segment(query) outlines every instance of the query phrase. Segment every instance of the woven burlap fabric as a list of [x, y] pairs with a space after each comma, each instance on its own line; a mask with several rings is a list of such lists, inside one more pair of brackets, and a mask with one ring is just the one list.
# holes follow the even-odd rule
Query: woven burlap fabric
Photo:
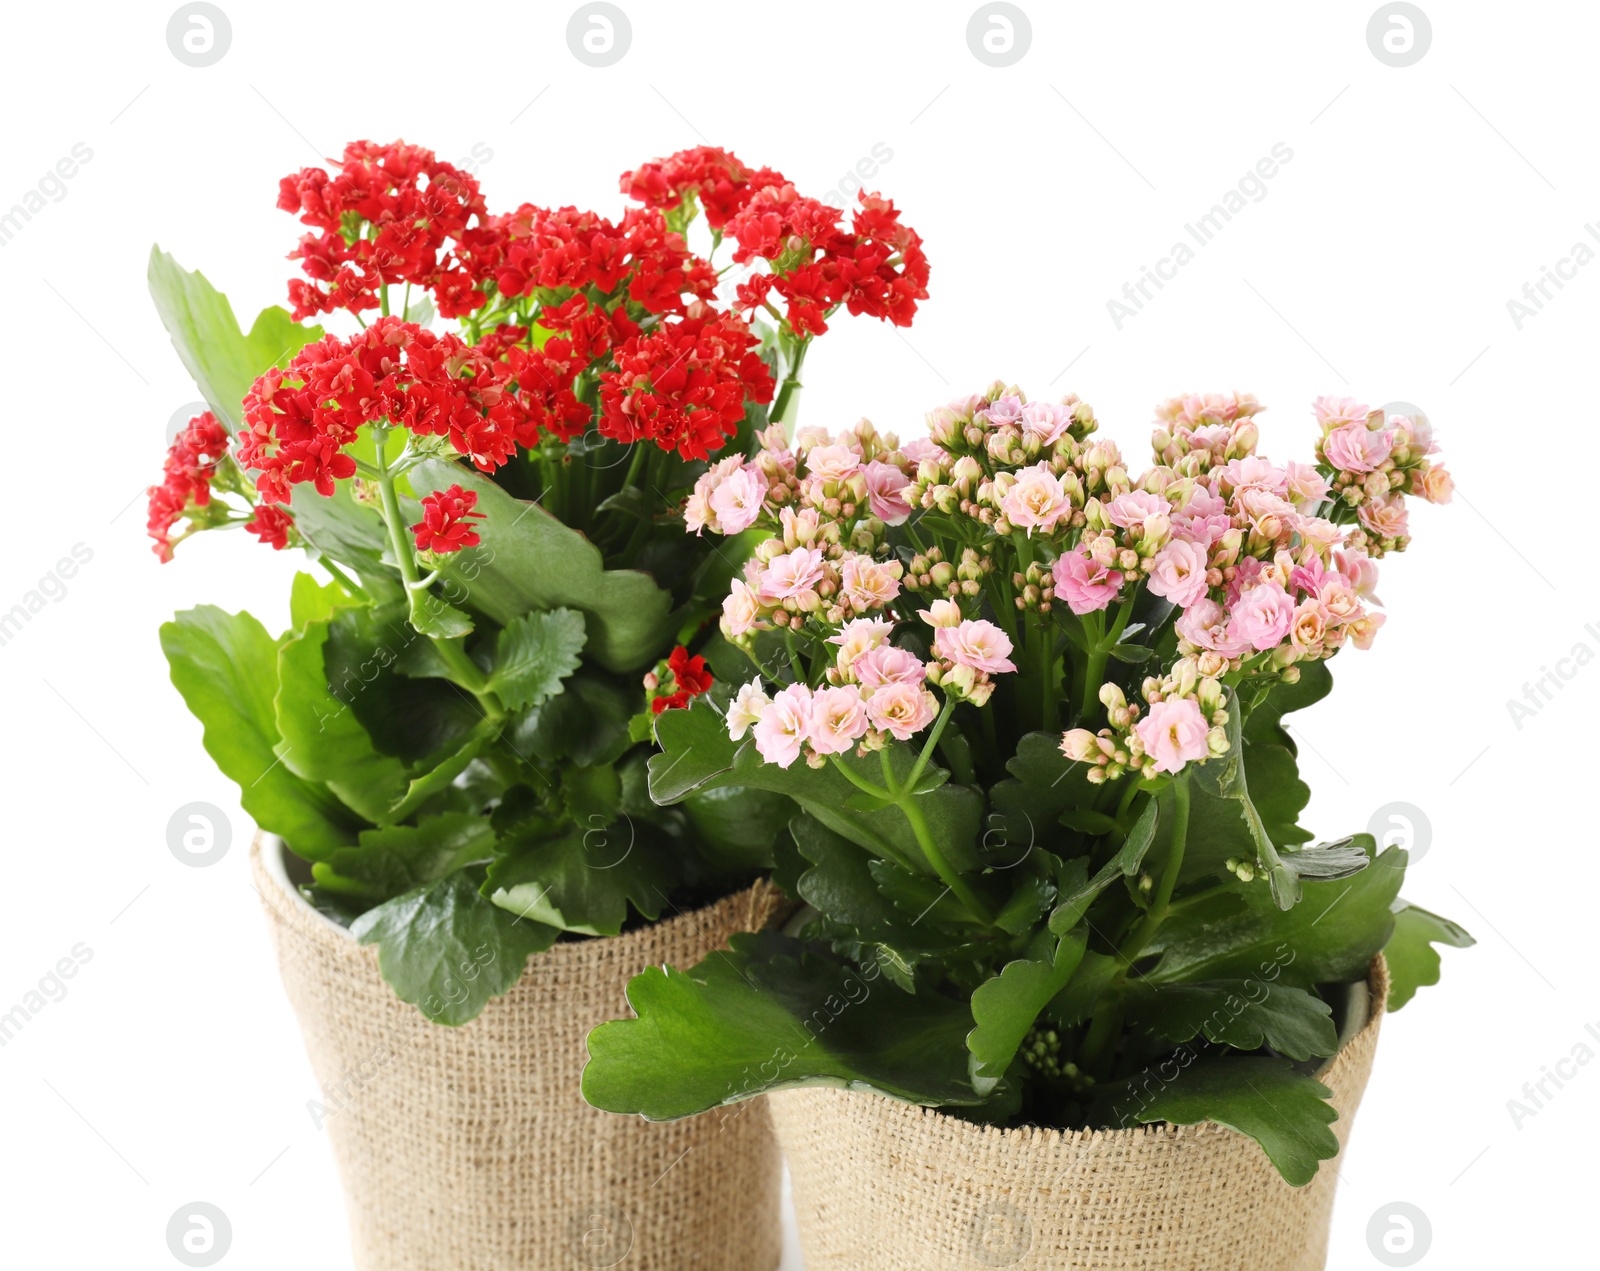
[[[1254, 1141], [1214, 1124], [1084, 1132], [983, 1127], [873, 1094], [832, 1089], [797, 1089], [768, 1095], [775, 1130], [791, 1171], [795, 1207], [807, 1271], [983, 1271], [998, 1266], [1037, 1271], [1317, 1271], [1324, 1266], [1338, 1161], [1324, 1162], [1312, 1184], [1298, 1190], [1285, 1184]], [[1372, 1003], [1369, 1019], [1321, 1075], [1341, 1115], [1333, 1128], [1343, 1146], [1370, 1073], [1388, 986], [1387, 971], [1380, 956], [1368, 976]]]
[[654, 1124], [591, 1109], [579, 1094], [588, 1031], [606, 1020], [628, 1016], [624, 987], [650, 965], [693, 966], [739, 931], [761, 929], [777, 912], [782, 895], [765, 882], [694, 913], [676, 915], [617, 938], [563, 942], [531, 960], [520, 982], [462, 1028], [432, 1025], [396, 997], [380, 976], [375, 953], [314, 911], [268, 867], [260, 838], [252, 848], [252, 870], [266, 910], [283, 980], [323, 1094], [316, 1101], [342, 1177], [358, 1271], [553, 1271], [613, 1266], [635, 1271], [772, 1271], [780, 1257], [779, 1196], [781, 1166], [762, 1099], [680, 1122]]

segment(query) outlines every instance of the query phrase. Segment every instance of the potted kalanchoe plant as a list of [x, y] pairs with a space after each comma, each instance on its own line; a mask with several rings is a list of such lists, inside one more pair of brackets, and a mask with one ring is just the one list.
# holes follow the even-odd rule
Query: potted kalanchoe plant
[[[344, 1175], [358, 1265], [545, 1267], [629, 1253], [642, 1265], [748, 1269], [777, 1263], [777, 1161], [764, 1115], [669, 1129], [605, 1117], [582, 1103], [577, 1087], [587, 1030], [621, 1010], [625, 982], [648, 964], [698, 962], [736, 930], [761, 929], [782, 897], [763, 877], [788, 805], [779, 795], [717, 791], [664, 810], [649, 800], [645, 767], [655, 723], [707, 692], [713, 673], [683, 646], [710, 622], [754, 541], [685, 535], [678, 505], [705, 473], [742, 468], [758, 434], [774, 445], [795, 413], [806, 351], [841, 309], [908, 326], [928, 280], [920, 240], [886, 199], [864, 194], [853, 216], [802, 195], [779, 173], [705, 147], [646, 164], [621, 179], [635, 203], [616, 220], [568, 206], [490, 213], [475, 178], [418, 146], [353, 142], [337, 163], [283, 178], [278, 204], [303, 222], [289, 312], [271, 307], [244, 333], [221, 293], [156, 249], [149, 284], [162, 320], [210, 407], [177, 435], [149, 504], [149, 531], [163, 560], [190, 534], [238, 527], [276, 549], [301, 548], [320, 573], [295, 577], [288, 630], [274, 637], [253, 617], [201, 605], [162, 628], [173, 680], [259, 828], [254, 871], [323, 1094], [311, 1111], [328, 1129]], [[705, 255], [687, 243], [694, 221], [710, 229]]]
[[[688, 709], [660, 720], [650, 793], [667, 806], [728, 785], [787, 797], [793, 816], [776, 846], [776, 880], [809, 906], [784, 929], [745, 934], [695, 968], [646, 970], [628, 989], [635, 1015], [593, 1033], [583, 1092], [599, 1108], [667, 1120], [766, 1093], [792, 1173], [803, 1246], [817, 1264], [895, 1269], [977, 1265], [1315, 1267], [1323, 1263], [1335, 1157], [1367, 1077], [1380, 1016], [1438, 977], [1437, 943], [1471, 943], [1456, 925], [1398, 899], [1407, 854], [1362, 834], [1314, 844], [1299, 820], [1309, 797], [1283, 717], [1326, 696], [1334, 654], [1369, 646], [1384, 620], [1373, 594], [1379, 559], [1409, 545], [1408, 499], [1448, 502], [1452, 488], [1423, 417], [1386, 416], [1349, 400], [1318, 399], [1316, 462], [1278, 465], [1256, 454], [1258, 402], [1233, 395], [1176, 398], [1159, 409], [1153, 466], [1136, 476], [1083, 401], [1033, 402], [1001, 384], [929, 415], [928, 436], [904, 443], [865, 424], [836, 437], [802, 428], [791, 447], [775, 434], [744, 468], [702, 476], [685, 512], [699, 533], [764, 532], [704, 651], [718, 682]], [[763, 492], [730, 517], [721, 491], [736, 481]]]

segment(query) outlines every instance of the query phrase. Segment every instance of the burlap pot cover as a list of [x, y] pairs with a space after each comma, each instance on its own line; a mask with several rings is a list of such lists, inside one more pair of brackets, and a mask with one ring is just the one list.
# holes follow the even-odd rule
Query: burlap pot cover
[[[870, 1093], [817, 1088], [782, 1091], [768, 1096], [775, 1132], [789, 1164], [806, 1271], [965, 1271], [1007, 1266], [1025, 1271], [1316, 1271], [1324, 1267], [1338, 1161], [1325, 1161], [1311, 1184], [1298, 1190], [1285, 1183], [1253, 1140], [1214, 1124], [1071, 1132], [983, 1127]], [[1367, 1022], [1320, 1075], [1341, 1115], [1332, 1127], [1343, 1146], [1369, 1076], [1389, 981], [1381, 955], [1369, 974], [1371, 1008]]]
[[693, 966], [737, 932], [763, 928], [782, 900], [766, 882], [696, 912], [673, 916], [617, 938], [563, 942], [532, 958], [520, 982], [462, 1028], [433, 1025], [396, 997], [379, 975], [376, 952], [318, 913], [286, 884], [276, 840], [258, 838], [252, 849], [253, 876], [265, 908], [284, 983], [322, 1091], [319, 1110], [342, 1176], [358, 1271], [546, 1271], [613, 1266], [635, 1271], [772, 1271], [780, 1257], [779, 1194], [781, 1168], [764, 1100], [686, 1120], [657, 1124], [592, 1110], [579, 1095], [587, 1032], [600, 1023], [629, 1014], [624, 993], [629, 979], [651, 965]]

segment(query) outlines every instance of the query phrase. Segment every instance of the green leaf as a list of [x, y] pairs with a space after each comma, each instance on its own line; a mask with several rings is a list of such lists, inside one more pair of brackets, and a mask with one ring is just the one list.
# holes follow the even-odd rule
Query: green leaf
[[1282, 854], [1283, 864], [1299, 878], [1337, 879], [1350, 876], [1367, 867], [1370, 862], [1366, 849], [1352, 836], [1333, 842], [1321, 843], [1295, 850], [1285, 849]]
[[414, 1005], [435, 1024], [461, 1025], [476, 1017], [490, 999], [507, 991], [520, 979], [529, 956], [547, 950], [559, 934], [555, 928], [514, 916], [486, 900], [466, 872], [458, 872], [371, 909], [355, 920], [350, 929], [361, 943], [378, 945], [380, 972], [400, 999]]
[[[1267, 877], [1272, 896], [1280, 908], [1287, 910], [1301, 899], [1301, 889], [1298, 874], [1281, 862], [1276, 845], [1250, 792], [1247, 775], [1248, 756], [1242, 734], [1241, 709], [1236, 690], [1230, 699], [1227, 726], [1229, 749], [1225, 754], [1196, 766], [1192, 782], [1193, 791], [1236, 804], [1256, 860]], [[1291, 773], [1293, 769], [1292, 755], [1279, 746], [1278, 755], [1288, 757]], [[1289, 778], [1280, 778], [1286, 785]], [[1265, 750], [1270, 755], [1272, 746]]]
[[635, 698], [608, 680], [581, 670], [565, 681], [564, 691], [537, 703], [516, 716], [506, 735], [507, 742], [518, 754], [553, 762], [568, 758], [581, 766], [614, 763], [630, 746], [629, 724]]
[[627, 919], [629, 902], [648, 920], [656, 920], [675, 880], [670, 860], [640, 833], [639, 827], [626, 819], [584, 831], [575, 828], [558, 837], [536, 841], [501, 843], [501, 851], [511, 848], [490, 866], [486, 885], [491, 901], [502, 909], [565, 930], [596, 936], [616, 936]]
[[485, 476], [444, 460], [426, 459], [408, 474], [419, 496], [457, 484], [478, 494], [477, 510], [485, 515], [478, 527], [483, 543], [452, 555], [443, 574], [465, 595], [465, 603], [505, 626], [529, 611], [568, 607], [583, 613], [588, 631], [587, 652], [610, 671], [633, 671], [659, 658], [675, 627], [670, 595], [647, 574], [633, 570], [604, 570], [600, 550], [538, 505], [515, 499]]
[[317, 884], [332, 890], [385, 899], [436, 881], [490, 855], [495, 836], [490, 820], [481, 814], [453, 812], [421, 819], [416, 826], [393, 826], [362, 831], [358, 846], [340, 848], [312, 867]]
[[290, 506], [297, 530], [313, 551], [355, 571], [374, 603], [393, 602], [403, 597], [397, 568], [386, 557], [389, 539], [378, 510], [361, 504], [353, 498], [348, 481], [337, 483], [332, 496], [321, 496], [310, 483], [301, 483], [292, 488]]
[[203, 745], [222, 772], [240, 786], [242, 807], [260, 827], [281, 836], [297, 854], [312, 859], [352, 842], [363, 822], [320, 783], [304, 780], [281, 763], [275, 750], [281, 739], [276, 726], [273, 700], [277, 685], [277, 644], [257, 620], [247, 613], [232, 615], [212, 605], [181, 612], [161, 627], [160, 636], [173, 684], [204, 728]]
[[1075, 928], [1098, 895], [1119, 876], [1130, 877], [1137, 873], [1154, 839], [1159, 822], [1159, 800], [1150, 796], [1115, 856], [1099, 869], [1093, 878], [1070, 890], [1064, 885], [1060, 888], [1061, 899], [1051, 916], [1049, 925], [1052, 932], [1062, 935]]
[[291, 585], [290, 605], [291, 627], [297, 630], [314, 622], [327, 621], [337, 609], [364, 602], [349, 595], [339, 583], [333, 581], [320, 585], [313, 576], [302, 572], [296, 574]]
[[1147, 647], [1134, 644], [1117, 644], [1109, 650], [1110, 656], [1126, 664], [1141, 664], [1155, 656], [1155, 650]]
[[323, 336], [321, 328], [299, 326], [280, 306], [262, 310], [248, 334], [243, 333], [228, 300], [199, 273], [185, 270], [169, 255], [153, 245], [147, 273], [149, 290], [159, 315], [181, 359], [210, 408], [231, 434], [241, 427], [243, 397], [257, 378], [271, 367], [283, 364], [304, 345]]
[[1186, 1042], [1203, 1033], [1207, 1040], [1248, 1052], [1267, 1046], [1295, 1060], [1332, 1056], [1338, 1049], [1338, 1037], [1329, 1006], [1307, 990], [1257, 979], [1237, 979], [1161, 986], [1150, 992], [1132, 994], [1126, 1009], [1126, 1020], [1172, 1042]]
[[1320, 1162], [1337, 1156], [1340, 1144], [1329, 1126], [1339, 1115], [1327, 1101], [1332, 1092], [1318, 1081], [1295, 1070], [1287, 1058], [1228, 1056], [1195, 1060], [1192, 1052], [1184, 1052], [1103, 1093], [1101, 1106], [1110, 1110], [1106, 1119], [1117, 1128], [1161, 1122], [1183, 1125], [1214, 1122], [1238, 1131], [1257, 1141], [1285, 1180], [1294, 1186], [1304, 1186], [1316, 1175]]
[[801, 943], [773, 931], [734, 934], [728, 951], [715, 953], [689, 972], [653, 967], [631, 981], [627, 1000], [639, 1018], [604, 1023], [590, 1034], [581, 1091], [589, 1103], [604, 1110], [662, 1120], [680, 1118], [777, 1089], [814, 1084], [867, 1091], [929, 1106], [972, 1105], [981, 1102], [968, 1079], [964, 1038], [973, 1022], [964, 1002], [901, 991], [875, 974], [807, 950]]
[[488, 686], [510, 710], [521, 710], [561, 692], [563, 681], [577, 669], [586, 637], [583, 617], [574, 610], [561, 608], [524, 614], [503, 628], [497, 640], [495, 661], [488, 680]]
[[1086, 949], [1087, 931], [1081, 928], [1060, 939], [1051, 962], [1018, 959], [1007, 964], [1001, 972], [978, 986], [971, 996], [971, 1011], [976, 1024], [965, 1041], [973, 1058], [972, 1071], [975, 1086], [985, 1094], [1003, 1076], [1028, 1032], [1032, 1029], [1041, 1011], [1066, 985], [1081, 962]]
[[[1223, 892], [1177, 910], [1162, 926], [1146, 952], [1161, 952], [1161, 960], [1142, 980], [1157, 984], [1240, 978], [1261, 979], [1308, 988], [1320, 983], [1351, 982], [1364, 976], [1369, 962], [1387, 943], [1395, 923], [1390, 909], [1404, 875], [1406, 852], [1393, 846], [1377, 856], [1369, 867], [1349, 879], [1305, 882], [1303, 899], [1292, 910], [1280, 911], [1259, 884]], [[1371, 851], [1371, 836], [1360, 836]]]
[[1014, 756], [1005, 764], [1010, 777], [997, 783], [990, 792], [992, 811], [987, 819], [985, 842], [994, 852], [1013, 862], [1036, 845], [1044, 846], [1062, 856], [1072, 855], [1053, 839], [1061, 837], [1055, 831], [1064, 814], [1092, 807], [1098, 788], [1087, 782], [1088, 765], [1067, 760], [1060, 750], [1060, 733], [1035, 732], [1022, 736]]
[[795, 804], [786, 796], [744, 787], [722, 787], [690, 794], [681, 804], [695, 833], [700, 850], [723, 869], [738, 872], [771, 869], [774, 842], [794, 814]]
[[1441, 962], [1439, 953], [1431, 946], [1441, 944], [1459, 948], [1469, 947], [1477, 942], [1466, 930], [1454, 922], [1397, 898], [1393, 903], [1395, 922], [1393, 933], [1383, 949], [1390, 976], [1390, 990], [1387, 1001], [1387, 1010], [1398, 1011], [1410, 1001], [1420, 987], [1436, 985], [1439, 981]]

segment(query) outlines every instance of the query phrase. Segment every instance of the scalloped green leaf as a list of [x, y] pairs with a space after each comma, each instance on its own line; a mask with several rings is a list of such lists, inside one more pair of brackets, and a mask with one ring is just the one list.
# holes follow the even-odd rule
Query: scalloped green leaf
[[1441, 960], [1435, 944], [1463, 948], [1475, 945], [1475, 940], [1461, 925], [1401, 899], [1393, 901], [1395, 928], [1383, 950], [1390, 977], [1390, 990], [1387, 1002], [1387, 1010], [1397, 1011], [1408, 1003], [1420, 987], [1436, 985], [1440, 980]]
[[1304, 989], [1252, 978], [1165, 985], [1149, 993], [1132, 995], [1126, 1009], [1126, 1020], [1168, 1040], [1182, 1043], [1203, 1034], [1208, 1041], [1248, 1052], [1266, 1046], [1296, 1061], [1334, 1055], [1340, 1043], [1328, 1004]]
[[526, 613], [503, 628], [497, 639], [495, 657], [487, 685], [511, 711], [533, 706], [562, 691], [563, 681], [577, 669], [586, 638], [584, 618], [575, 610], [562, 608]]
[[975, 1025], [965, 1041], [972, 1058], [973, 1078], [980, 1091], [1001, 1078], [1042, 1010], [1066, 986], [1084, 957], [1088, 932], [1081, 928], [1059, 939], [1052, 961], [1020, 959], [1008, 963], [1000, 973], [979, 985], [970, 998]]

